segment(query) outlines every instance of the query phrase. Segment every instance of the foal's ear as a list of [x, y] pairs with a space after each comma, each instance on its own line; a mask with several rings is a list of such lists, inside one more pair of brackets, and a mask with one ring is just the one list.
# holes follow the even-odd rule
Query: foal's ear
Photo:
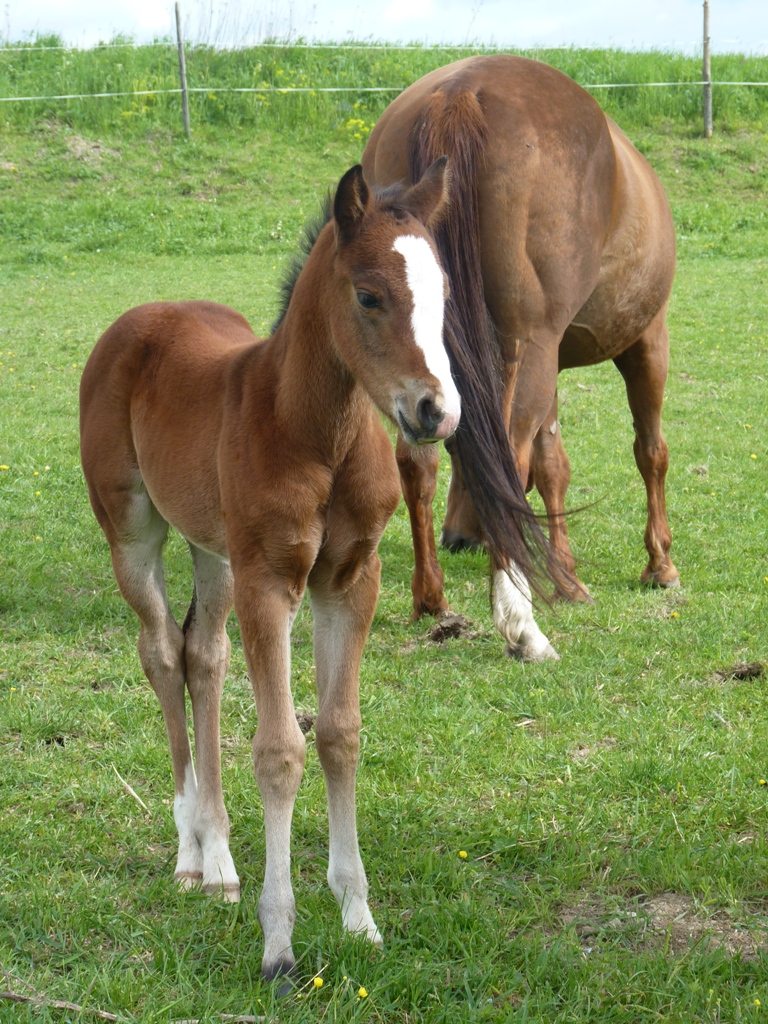
[[362, 166], [358, 164], [346, 172], [339, 183], [334, 200], [333, 209], [333, 214], [340, 236], [344, 239], [351, 239], [356, 233], [364, 217], [370, 201], [370, 191], [363, 176]]
[[410, 188], [405, 197], [405, 203], [410, 212], [428, 228], [433, 227], [440, 219], [447, 209], [450, 197], [450, 180], [451, 174], [448, 164], [448, 156], [443, 156], [436, 159], [416, 184]]

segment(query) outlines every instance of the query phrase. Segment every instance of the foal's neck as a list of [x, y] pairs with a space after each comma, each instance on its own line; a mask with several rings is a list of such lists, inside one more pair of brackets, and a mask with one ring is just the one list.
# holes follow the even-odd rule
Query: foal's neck
[[333, 319], [339, 316], [339, 301], [335, 292], [333, 275], [334, 241], [333, 227], [329, 224], [323, 230], [314, 245], [296, 282], [287, 311], [270, 342], [276, 363], [275, 396], [275, 416], [281, 424], [290, 423], [291, 432], [305, 445], [311, 446], [324, 460], [341, 461], [359, 434], [361, 426], [377, 416], [372, 401], [342, 360], [333, 342]]

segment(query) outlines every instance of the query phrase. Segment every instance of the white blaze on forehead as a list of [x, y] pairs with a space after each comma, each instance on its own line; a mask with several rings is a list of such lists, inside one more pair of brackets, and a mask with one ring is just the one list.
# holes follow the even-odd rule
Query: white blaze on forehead
[[443, 275], [433, 251], [425, 238], [411, 235], [401, 235], [394, 242], [393, 249], [404, 257], [406, 268], [406, 279], [413, 296], [413, 307], [411, 320], [414, 339], [423, 352], [428, 371], [439, 380], [445, 403], [446, 416], [458, 416], [460, 409], [460, 399], [451, 375], [449, 360], [443, 342], [444, 298]]

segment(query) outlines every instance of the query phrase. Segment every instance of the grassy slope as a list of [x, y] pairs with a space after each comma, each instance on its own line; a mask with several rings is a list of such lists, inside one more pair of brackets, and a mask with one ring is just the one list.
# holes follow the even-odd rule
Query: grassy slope
[[[608, 1021], [759, 1020], [755, 999], [768, 1006], [765, 953], [743, 958], [703, 942], [690, 953], [650, 931], [645, 897], [667, 892], [692, 899], [699, 919], [730, 927], [753, 951], [766, 922], [766, 725], [763, 682], [713, 682], [712, 671], [768, 653], [768, 452], [765, 186], [768, 146], [760, 134], [736, 133], [704, 144], [686, 128], [633, 132], [669, 189], [680, 233], [680, 267], [671, 314], [673, 357], [665, 419], [672, 457], [668, 492], [682, 592], [646, 593], [636, 584], [643, 561], [643, 492], [631, 455], [631, 428], [618, 376], [609, 365], [570, 373], [561, 380], [563, 430], [573, 465], [572, 504], [598, 503], [571, 521], [573, 544], [598, 604], [542, 614], [563, 658], [557, 665], [520, 667], [502, 659], [488, 612], [483, 558], [444, 557], [452, 605], [475, 620], [481, 635], [439, 649], [425, 641], [426, 625], [408, 626], [410, 542], [402, 508], [383, 540], [383, 592], [364, 666], [360, 826], [373, 900], [388, 946], [380, 957], [343, 938], [324, 878], [325, 821], [321, 775], [312, 749], [295, 816], [296, 946], [306, 979], [325, 964], [325, 987], [280, 1007], [280, 1020], [466, 1020]], [[89, 511], [77, 462], [76, 392], [80, 369], [98, 333], [128, 306], [155, 298], [206, 297], [234, 304], [261, 330], [275, 313], [276, 281], [318, 196], [359, 154], [359, 141], [343, 119], [338, 124], [279, 133], [201, 127], [188, 147], [162, 129], [129, 142], [45, 124], [30, 132], [0, 132], [0, 273], [4, 282], [0, 331], [0, 453], [1, 605], [4, 628], [0, 664], [1, 828], [0, 964], [53, 996], [98, 1005], [142, 1022], [225, 1012], [264, 1012], [272, 997], [257, 981], [261, 941], [255, 911], [263, 861], [260, 806], [248, 763], [255, 714], [237, 644], [224, 708], [225, 781], [245, 899], [237, 909], [172, 889], [174, 844], [168, 759], [160, 713], [137, 665], [134, 619], [116, 595], [103, 540]], [[314, 708], [311, 623], [305, 611], [295, 627], [296, 705]], [[190, 589], [183, 547], [176, 537], [169, 544], [170, 592], [181, 614]], [[61, 1019], [56, 1013], [1, 1006], [1, 1019]], [[122, 791], [113, 764], [144, 798], [147, 813]]]

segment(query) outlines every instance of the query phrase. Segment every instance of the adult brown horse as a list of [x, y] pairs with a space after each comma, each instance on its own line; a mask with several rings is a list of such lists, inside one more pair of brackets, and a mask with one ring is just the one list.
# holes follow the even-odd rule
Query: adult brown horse
[[[446, 322], [463, 343], [452, 346], [454, 376], [464, 399], [462, 426], [451, 443], [452, 477], [442, 541], [451, 549], [483, 542], [486, 513], [466, 493], [478, 491], [473, 460], [463, 444], [473, 411], [463, 382], [476, 371], [459, 357], [467, 350], [478, 365], [496, 357], [501, 382], [496, 402], [502, 409], [521, 480], [538, 487], [546, 507], [552, 547], [550, 565], [560, 596], [588, 600], [587, 590], [576, 576], [563, 513], [570, 472], [557, 418], [558, 370], [612, 359], [623, 376], [635, 429], [634, 456], [647, 488], [648, 514], [645, 538], [649, 559], [641, 580], [666, 587], [679, 583], [671, 558], [664, 489], [669, 453], [661, 432], [660, 415], [668, 365], [668, 334], [665, 320], [675, 263], [674, 229], [666, 197], [653, 169], [585, 91], [551, 66], [511, 55], [474, 56], [430, 73], [404, 91], [384, 112], [370, 136], [362, 161], [367, 178], [380, 184], [416, 181], [436, 155], [449, 155], [452, 169], [452, 203], [434, 236], [451, 285]], [[397, 451], [404, 495], [410, 511], [416, 560], [413, 584], [414, 616], [446, 610], [443, 580], [435, 549], [431, 509], [439, 455], [434, 449], [413, 453], [400, 441]], [[526, 660], [557, 656], [539, 635], [530, 614], [494, 563], [494, 618], [511, 651]]]
[[[330, 837], [328, 878], [347, 929], [381, 942], [367, 903], [367, 883], [358, 848], [355, 807], [355, 776], [359, 747], [359, 664], [379, 591], [378, 541], [400, 497], [396, 464], [377, 406], [414, 446], [447, 438], [457, 427], [461, 408], [443, 343], [445, 279], [428, 230], [447, 206], [448, 182], [445, 159], [438, 159], [415, 185], [373, 194], [356, 166], [339, 183], [329, 221], [319, 229], [289, 289], [284, 313], [270, 340], [257, 341], [245, 319], [229, 308], [204, 302], [158, 303], [132, 309], [102, 335], [85, 367], [81, 387], [81, 455], [93, 510], [107, 538], [120, 591], [140, 618], [139, 650], [142, 666], [161, 704], [171, 748], [175, 786], [174, 814], [179, 836], [176, 879], [238, 900], [240, 883], [230, 853], [220, 771], [219, 707], [230, 652], [225, 625], [234, 600], [259, 717], [252, 758], [264, 805], [267, 868], [258, 911], [266, 942], [261, 970], [269, 979], [293, 970], [291, 940], [296, 908], [290, 878], [290, 831], [294, 802], [304, 764], [306, 742], [296, 722], [290, 687], [290, 629], [306, 586], [311, 595], [319, 707], [315, 740], [327, 783]], [[194, 565], [194, 595], [182, 629], [171, 615], [163, 577], [162, 550], [170, 522], [188, 540]], [[186, 720], [185, 686], [192, 699], [197, 769], [193, 764]], [[526, 549], [512, 546], [508, 557], [526, 562]], [[527, 514], [522, 506], [516, 525], [524, 537]]]

